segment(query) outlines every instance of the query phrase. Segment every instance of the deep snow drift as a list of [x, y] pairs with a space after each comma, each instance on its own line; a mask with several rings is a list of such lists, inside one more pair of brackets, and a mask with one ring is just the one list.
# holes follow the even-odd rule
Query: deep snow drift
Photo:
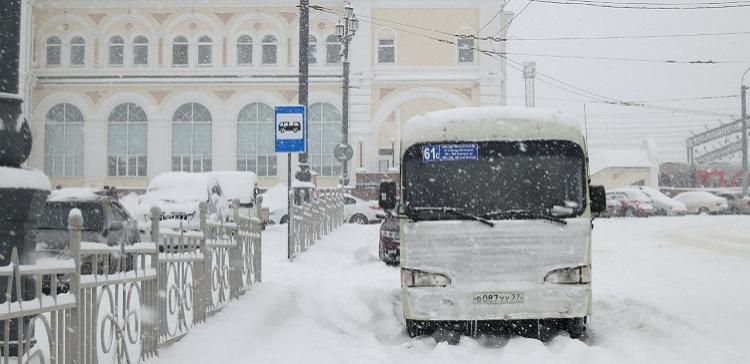
[[750, 217], [690, 216], [666, 218], [595, 220], [593, 249], [594, 315], [590, 327], [592, 333], [587, 343], [560, 336], [548, 343], [526, 338], [462, 338], [460, 345], [437, 344], [430, 338], [411, 339], [406, 335], [400, 313], [398, 269], [387, 267], [377, 259], [378, 226], [346, 225], [305, 252], [292, 265], [286, 261], [286, 226], [277, 226], [266, 231], [263, 238], [263, 283], [210, 319], [177, 343], [161, 350], [158, 363], [517, 363], [745, 363], [750, 362], [750, 347], [747, 343], [750, 314]]

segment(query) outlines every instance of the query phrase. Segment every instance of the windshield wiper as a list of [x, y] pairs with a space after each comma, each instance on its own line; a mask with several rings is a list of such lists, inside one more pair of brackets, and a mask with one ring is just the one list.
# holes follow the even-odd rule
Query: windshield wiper
[[503, 218], [516, 219], [521, 218], [542, 219], [566, 225], [567, 221], [563, 219], [539, 212], [535, 212], [527, 210], [495, 210], [481, 216], [487, 218], [491, 218], [496, 217]]
[[482, 223], [491, 227], [494, 227], [494, 223], [490, 221], [485, 218], [466, 212], [461, 209], [450, 207], [409, 207], [408, 210], [413, 211], [435, 211], [447, 213], [451, 213], [455, 215], [471, 219]]

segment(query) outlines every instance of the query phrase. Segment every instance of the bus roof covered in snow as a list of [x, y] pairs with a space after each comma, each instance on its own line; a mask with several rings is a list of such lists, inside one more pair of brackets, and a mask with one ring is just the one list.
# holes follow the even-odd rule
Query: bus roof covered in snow
[[580, 126], [577, 122], [564, 118], [561, 112], [540, 109], [505, 107], [481, 107], [479, 108], [457, 108], [422, 114], [411, 119], [405, 124], [402, 141], [402, 153], [406, 151], [410, 146], [421, 143], [458, 141], [539, 140], [568, 140], [585, 147], [585, 143]]

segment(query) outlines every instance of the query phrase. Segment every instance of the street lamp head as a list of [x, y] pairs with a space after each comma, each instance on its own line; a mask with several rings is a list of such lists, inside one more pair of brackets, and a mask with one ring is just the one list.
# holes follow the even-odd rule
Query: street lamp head
[[348, 19], [353, 17], [354, 10], [350, 3], [348, 2], [347, 2], [344, 8], [344, 17]]
[[342, 38], [345, 34], [345, 28], [343, 24], [342, 24], [340, 20], [337, 25], [335, 27], [335, 33], [337, 37]]
[[391, 137], [390, 140], [391, 144], [394, 144], [395, 142], [395, 138]]
[[353, 17], [349, 19], [349, 29], [353, 32], [354, 32], [358, 31], [359, 25], [359, 20], [355, 17], [357, 16], [353, 16]]

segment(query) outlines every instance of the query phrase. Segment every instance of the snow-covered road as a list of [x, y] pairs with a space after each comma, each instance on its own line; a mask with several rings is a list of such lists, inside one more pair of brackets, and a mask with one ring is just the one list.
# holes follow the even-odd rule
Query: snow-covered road
[[159, 363], [476, 363], [749, 363], [750, 357], [750, 217], [723, 217], [692, 216], [677, 218], [596, 220], [593, 247], [594, 314], [588, 343], [559, 336], [547, 344], [532, 339], [462, 338], [460, 345], [437, 344], [430, 338], [411, 339], [406, 335], [400, 314], [398, 268], [387, 267], [377, 259], [378, 226], [346, 225], [321, 241], [291, 264], [285, 260], [285, 227], [275, 227], [266, 231], [263, 238], [263, 283], [197, 328], [182, 340], [160, 351]]

